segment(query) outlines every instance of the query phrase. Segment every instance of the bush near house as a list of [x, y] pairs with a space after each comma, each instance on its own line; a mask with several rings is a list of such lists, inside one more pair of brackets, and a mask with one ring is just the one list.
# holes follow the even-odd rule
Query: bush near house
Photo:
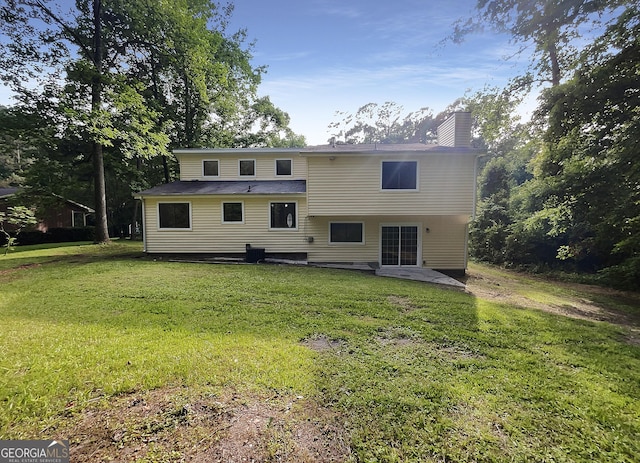
[[[53, 243], [78, 242], [81, 241], [93, 241], [95, 236], [94, 227], [90, 227], [76, 228], [51, 228], [44, 232], [35, 230], [31, 231], [22, 231], [19, 236], [18, 245], [31, 245]], [[6, 244], [6, 238], [0, 236], [0, 245]]]

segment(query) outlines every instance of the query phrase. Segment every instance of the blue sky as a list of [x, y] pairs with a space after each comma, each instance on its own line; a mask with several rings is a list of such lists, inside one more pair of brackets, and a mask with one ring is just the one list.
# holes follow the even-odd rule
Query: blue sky
[[[235, 0], [235, 8], [228, 30], [232, 32], [245, 27], [249, 41], [255, 41], [253, 65], [268, 67], [259, 90], [260, 96], [268, 95], [275, 104], [291, 116], [290, 127], [297, 133], [305, 135], [308, 144], [325, 144], [330, 136], [327, 125], [342, 118], [335, 115], [336, 111], [355, 112], [362, 104], [392, 101], [402, 105], [406, 113], [428, 106], [436, 113], [469, 91], [479, 90], [487, 86], [504, 86], [508, 79], [522, 71], [527, 62], [504, 59], [514, 53], [507, 36], [492, 34], [474, 35], [461, 45], [440, 43], [450, 32], [453, 21], [471, 16], [476, 0]], [[12, 104], [9, 91], [0, 84], [0, 104]]]
[[329, 137], [328, 124], [342, 118], [335, 116], [336, 111], [354, 112], [364, 104], [392, 101], [402, 105], [407, 113], [427, 106], [437, 113], [469, 90], [479, 90], [486, 86], [502, 86], [526, 66], [526, 62], [504, 59], [514, 51], [507, 36], [492, 34], [475, 35], [461, 45], [440, 43], [450, 32], [453, 21], [473, 14], [474, 0], [237, 0], [229, 29], [246, 28], [250, 39], [255, 39], [254, 65], [268, 65], [259, 93], [270, 97], [273, 102], [291, 116], [291, 129], [305, 135], [309, 144], [324, 144]]

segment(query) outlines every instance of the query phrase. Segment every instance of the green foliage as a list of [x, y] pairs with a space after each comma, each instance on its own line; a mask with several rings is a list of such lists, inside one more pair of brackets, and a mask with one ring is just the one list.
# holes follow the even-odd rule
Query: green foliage
[[5, 249], [5, 256], [18, 242], [18, 236], [23, 229], [36, 224], [37, 222], [34, 211], [22, 206], [11, 206], [7, 208], [7, 213], [0, 211], [0, 230], [6, 242], [4, 245]]
[[[560, 6], [556, 13], [567, 14], [562, 8], [585, 7], [577, 16], [566, 16], [571, 22], [557, 24], [564, 40], [572, 38], [569, 32], [591, 20], [598, 11], [605, 12], [621, 4], [625, 6], [609, 16], [606, 31], [582, 52], [572, 57], [573, 74], [566, 73], [569, 78], [544, 91], [534, 122], [520, 128], [507, 118], [486, 118], [498, 122], [481, 126], [480, 133], [487, 142], [489, 154], [481, 167], [478, 214], [471, 230], [471, 254], [478, 258], [501, 264], [547, 270], [560, 269], [567, 271], [600, 272], [600, 281], [609, 284], [638, 289], [636, 264], [640, 249], [640, 175], [637, 162], [638, 142], [637, 134], [640, 130], [640, 90], [637, 77], [640, 72], [639, 13], [637, 5], [615, 2], [579, 2]], [[551, 6], [551, 2], [534, 2], [517, 9], [508, 9], [511, 3], [483, 2], [484, 13], [508, 26], [529, 28], [541, 19], [534, 15], [520, 25], [514, 21], [518, 15]], [[499, 100], [479, 97], [479, 109], [482, 113], [482, 102], [488, 103], [489, 112], [501, 105], [491, 105]], [[511, 97], [512, 88], [507, 88], [503, 93]], [[508, 112], [509, 104], [500, 106]]]
[[[264, 68], [252, 65], [251, 44], [247, 44], [246, 30], [230, 33], [227, 29], [233, 5], [224, 6], [210, 0], [181, 0], [169, 2], [106, 0], [80, 0], [70, 12], [56, 8], [56, 2], [21, 0], [0, 2], [0, 35], [0, 75], [14, 90], [23, 105], [0, 112], [0, 121], [5, 128], [0, 144], [0, 184], [22, 183], [34, 204], [39, 204], [53, 193], [91, 205], [97, 212], [97, 238], [103, 235], [100, 217], [109, 217], [111, 233], [118, 233], [137, 220], [139, 212], [132, 193], [176, 178], [176, 161], [169, 150], [176, 147], [303, 146], [306, 141], [288, 127], [290, 116], [274, 106], [267, 97], [258, 98], [256, 94]], [[105, 184], [107, 203], [102, 212], [101, 195], [89, 190], [101, 189], [101, 183]], [[36, 77], [47, 83], [33, 90], [28, 82]], [[95, 167], [101, 157], [104, 167]]]
[[335, 142], [344, 143], [423, 143], [435, 141], [437, 127], [443, 120], [445, 114], [441, 114], [434, 118], [432, 111], [426, 107], [414, 112], [408, 113], [401, 118], [403, 107], [394, 102], [385, 102], [384, 104], [370, 103], [360, 107], [354, 114], [339, 111], [334, 114], [342, 119], [331, 123], [328, 127]]
[[615, 47], [599, 53], [597, 48], [589, 48], [590, 54], [573, 79], [546, 93], [541, 110], [548, 114], [548, 129], [545, 136], [547, 148], [539, 153], [533, 162], [535, 177], [532, 182], [537, 185], [539, 200], [529, 208], [531, 222], [541, 223], [549, 237], [561, 237], [563, 242], [560, 251], [561, 256], [582, 265], [591, 264], [597, 269], [621, 264], [627, 259], [635, 260], [640, 253], [640, 190], [640, 172], [637, 161], [638, 143], [637, 134], [640, 129], [640, 90], [637, 77], [640, 70], [640, 26], [636, 15], [626, 12], [601, 40]]
[[603, 23], [603, 18], [611, 17], [617, 7], [634, 4], [628, 0], [576, 0], [572, 1], [540, 0], [527, 1], [515, 0], [478, 0], [476, 4], [477, 15], [471, 18], [458, 20], [454, 25], [454, 31], [449, 38], [456, 42], [460, 42], [470, 35], [488, 28], [501, 32], [506, 32], [510, 34], [513, 42], [520, 45], [519, 54], [528, 49], [531, 42], [535, 46], [530, 73], [513, 80], [513, 85], [518, 86], [529, 87], [535, 80], [539, 82], [551, 82], [553, 86], [559, 85], [562, 78], [576, 66], [579, 55], [575, 41], [586, 31], [592, 31]]

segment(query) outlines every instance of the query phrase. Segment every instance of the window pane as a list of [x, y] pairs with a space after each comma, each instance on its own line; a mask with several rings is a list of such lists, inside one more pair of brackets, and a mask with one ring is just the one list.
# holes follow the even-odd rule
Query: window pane
[[271, 228], [296, 228], [296, 203], [271, 203], [271, 217], [270, 222]]
[[288, 160], [276, 160], [276, 175], [288, 176], [292, 175], [292, 161], [287, 159]]
[[190, 218], [189, 203], [159, 203], [159, 222], [160, 228], [190, 228]]
[[382, 163], [382, 189], [398, 189], [415, 190], [417, 187], [417, 161], [405, 161], [399, 162], [386, 161]]
[[417, 265], [418, 236], [417, 227], [413, 226], [403, 226], [401, 229], [401, 248], [400, 250], [401, 254], [400, 265]]
[[345, 242], [348, 243], [363, 243], [363, 223], [330, 223], [330, 242], [335, 243]]
[[242, 214], [242, 203], [223, 203], [223, 222], [242, 222], [243, 219]]
[[390, 227], [382, 227], [382, 265], [398, 265], [399, 250], [400, 238], [399, 227], [392, 226]]
[[218, 165], [218, 161], [203, 161], [203, 172], [204, 176], [218, 176], [219, 174]]
[[77, 228], [86, 226], [85, 225], [84, 213], [79, 211], [73, 211], [72, 214], [72, 227]]
[[240, 175], [243, 176], [255, 176], [255, 161], [253, 160], [241, 160], [239, 161], [240, 169]]

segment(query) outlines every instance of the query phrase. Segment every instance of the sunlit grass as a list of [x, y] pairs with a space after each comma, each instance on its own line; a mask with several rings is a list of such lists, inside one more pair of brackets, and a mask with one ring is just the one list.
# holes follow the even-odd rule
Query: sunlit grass
[[[494, 303], [464, 293], [414, 282], [380, 278], [355, 272], [267, 265], [213, 265], [160, 262], [142, 256], [139, 243], [122, 242], [106, 246], [87, 245], [19, 251], [0, 261], [0, 351], [0, 438], [47, 438], [41, 430], [92, 403], [123, 393], [172, 386], [264, 393], [281, 392], [312, 397], [337, 411], [350, 433], [354, 461], [630, 461], [640, 453], [640, 347], [624, 342], [624, 329], [610, 324], [581, 321]], [[319, 353], [308, 348], [302, 341], [320, 336], [335, 342], [334, 347]], [[536, 286], [534, 293], [546, 300], [562, 300], [563, 294]]]

